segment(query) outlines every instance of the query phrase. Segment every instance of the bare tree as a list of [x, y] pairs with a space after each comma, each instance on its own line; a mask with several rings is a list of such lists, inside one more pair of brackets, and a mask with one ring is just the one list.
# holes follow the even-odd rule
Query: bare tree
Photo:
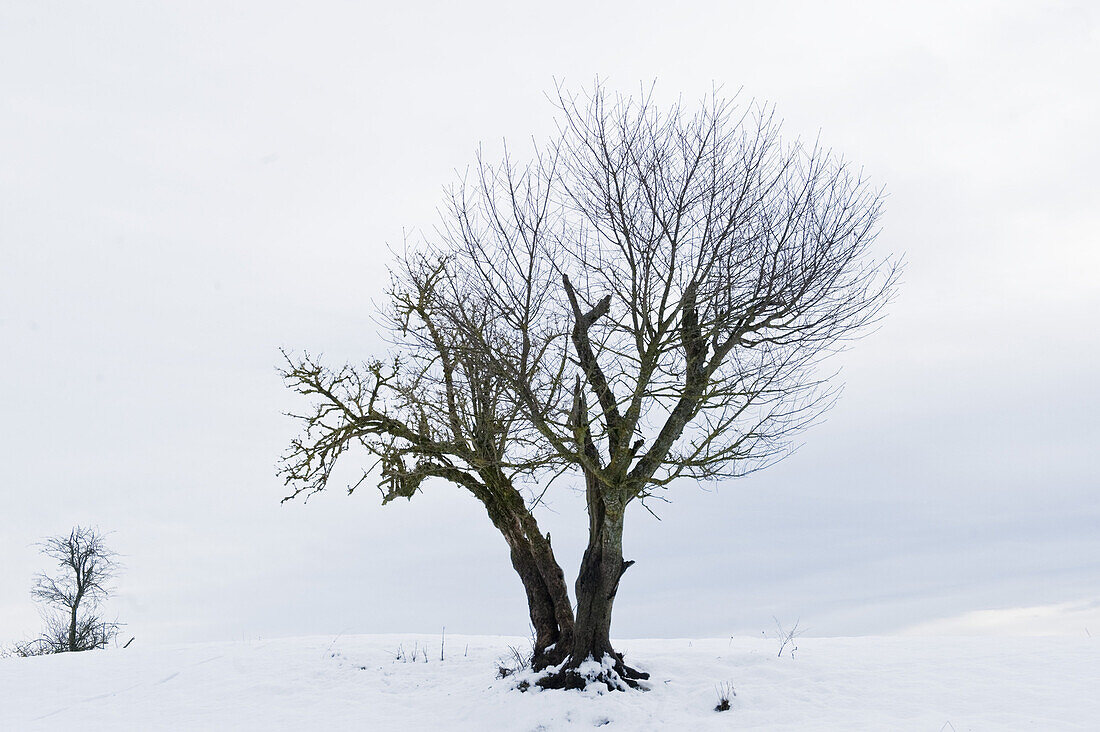
[[679, 478], [710, 479], [742, 476], [788, 454], [791, 437], [810, 425], [832, 402], [836, 392], [820, 362], [877, 319], [897, 280], [898, 262], [871, 256], [883, 199], [849, 166], [822, 148], [782, 143], [772, 110], [751, 105], [743, 110], [714, 94], [695, 111], [657, 108], [649, 94], [639, 99], [612, 97], [599, 87], [582, 98], [559, 93], [560, 135], [527, 165], [479, 163], [453, 191], [433, 251], [444, 260], [448, 322], [498, 379], [523, 418], [562, 464], [584, 476], [590, 532], [576, 583], [577, 607], [571, 653], [563, 668], [539, 682], [546, 687], [579, 687], [588, 682], [576, 669], [588, 659], [608, 659], [599, 677], [610, 689], [633, 685], [647, 675], [625, 665], [609, 640], [612, 609], [620, 579], [630, 565], [621, 552], [627, 506], [661, 496]]
[[[678, 479], [712, 480], [747, 475], [789, 454], [791, 438], [810, 425], [833, 402], [836, 390], [820, 363], [877, 320], [897, 281], [898, 262], [871, 255], [883, 199], [859, 173], [824, 149], [783, 143], [772, 110], [752, 105], [742, 109], [714, 94], [695, 111], [657, 108], [651, 97], [611, 97], [599, 86], [582, 98], [559, 92], [560, 133], [525, 163], [479, 161], [452, 190], [435, 237], [398, 265], [388, 318], [397, 355], [390, 361], [328, 371], [309, 358], [291, 363], [285, 374], [291, 385], [314, 400], [314, 410], [301, 416], [306, 431], [285, 456], [281, 471], [294, 496], [326, 488], [338, 457], [355, 445], [375, 457], [384, 501], [417, 493], [426, 478], [441, 478], [466, 488], [481, 501], [512, 550], [513, 564], [525, 583], [544, 664], [563, 661], [538, 682], [545, 687], [580, 687], [592, 680], [578, 670], [590, 658], [602, 663], [596, 678], [612, 690], [635, 686], [648, 675], [626, 665], [610, 643], [611, 612], [622, 575], [633, 563], [622, 558], [626, 508], [663, 498]], [[564, 471], [583, 477], [590, 534], [576, 582], [576, 615], [570, 610], [561, 572], [530, 513], [541, 492], [522, 494], [516, 486], [548, 482]]]
[[117, 571], [116, 554], [104, 545], [102, 534], [97, 529], [77, 526], [69, 534], [44, 539], [40, 545], [43, 554], [56, 562], [55, 571], [38, 574], [31, 595], [45, 606], [46, 629], [38, 639], [16, 647], [17, 656], [88, 650], [105, 647], [117, 633], [118, 623], [104, 619], [99, 611], [112, 589], [110, 585]]
[[[483, 504], [494, 527], [502, 534], [510, 549], [512, 565], [524, 584], [535, 637], [533, 663], [537, 669], [562, 662], [572, 646], [573, 613], [564, 574], [555, 558], [549, 536], [542, 533], [531, 511], [541, 495], [521, 492], [522, 483], [547, 472], [551, 465], [543, 440], [519, 416], [518, 409], [485, 361], [484, 351], [467, 347], [457, 330], [447, 327], [437, 292], [447, 262], [412, 254], [395, 265], [386, 319], [395, 352], [392, 359], [330, 370], [309, 355], [288, 359], [283, 373], [288, 385], [311, 400], [311, 410], [296, 416], [303, 426], [303, 435], [292, 442], [278, 469], [292, 493], [287, 499], [327, 489], [338, 459], [353, 448], [374, 459], [347, 489], [350, 493], [375, 474], [385, 504], [397, 497], [411, 498], [428, 478], [442, 479], [463, 488]], [[478, 329], [488, 337], [493, 323], [483, 318]], [[475, 318], [473, 304], [468, 304], [469, 317]]]

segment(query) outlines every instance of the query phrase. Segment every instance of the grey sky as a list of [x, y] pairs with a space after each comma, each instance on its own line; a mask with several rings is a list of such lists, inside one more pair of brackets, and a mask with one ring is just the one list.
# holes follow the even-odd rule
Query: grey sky
[[[760, 631], [778, 614], [825, 634], [892, 632], [975, 611], [1054, 605], [1093, 608], [1100, 597], [1099, 277], [1100, 25], [1092, 3], [681, 3], [385, 3], [35, 3], [0, 4], [0, 435], [0, 555], [0, 643], [34, 631], [38, 621], [27, 591], [40, 563], [32, 542], [81, 521], [109, 529], [127, 567], [113, 608], [132, 634], [151, 641], [348, 632], [525, 632], [525, 602], [503, 544], [474, 500], [442, 484], [410, 503], [380, 507], [372, 490], [280, 506], [274, 463], [295, 427], [279, 413], [295, 404], [275, 373], [280, 345], [355, 360], [379, 351], [371, 305], [381, 294], [387, 250], [406, 230], [431, 229], [443, 186], [471, 161], [477, 144], [522, 146], [552, 129], [552, 79], [583, 86], [597, 75], [624, 90], [657, 77], [659, 95], [698, 98], [713, 85], [776, 103], [788, 135], [816, 137], [865, 168], [890, 193], [880, 250], [905, 253], [909, 263], [901, 293], [881, 330], [843, 356], [844, 398], [794, 457], [766, 472], [709, 490], [677, 485], [659, 523], [640, 509], [627, 526], [626, 556], [638, 560], [621, 587], [613, 632], [625, 636], [691, 636]], [[586, 524], [578, 496], [559, 489], [541, 517], [569, 574], [577, 567]]]

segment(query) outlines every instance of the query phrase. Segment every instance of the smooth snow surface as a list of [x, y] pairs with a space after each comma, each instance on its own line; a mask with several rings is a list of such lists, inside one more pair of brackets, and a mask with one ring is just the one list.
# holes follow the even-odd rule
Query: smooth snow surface
[[[549, 730], [602, 727], [612, 730], [766, 729], [771, 730], [1100, 730], [1100, 648], [1092, 638], [939, 638], [909, 637], [799, 638], [794, 657], [776, 658], [777, 644], [767, 639], [621, 640], [628, 663], [652, 672], [649, 692], [514, 691], [514, 680], [495, 679], [496, 661], [525, 639], [448, 635], [441, 663], [439, 636], [371, 636], [284, 639], [115, 650], [24, 659], [0, 659], [0, 730]], [[731, 681], [736, 691], [730, 712], [716, 713], [715, 685]], [[417, 663], [394, 659], [399, 646], [407, 657], [417, 654]]]

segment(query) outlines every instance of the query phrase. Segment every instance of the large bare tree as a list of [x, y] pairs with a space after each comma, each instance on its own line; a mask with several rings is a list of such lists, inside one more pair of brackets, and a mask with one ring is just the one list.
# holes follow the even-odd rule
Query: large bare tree
[[550, 145], [537, 146], [531, 163], [517, 165], [507, 156], [499, 166], [482, 161], [454, 188], [432, 251], [446, 262], [443, 311], [465, 344], [487, 363], [521, 416], [561, 462], [584, 476], [590, 536], [576, 582], [577, 610], [568, 661], [539, 682], [546, 687], [578, 687], [590, 681], [577, 670], [589, 658], [603, 662], [598, 678], [613, 689], [635, 684], [647, 675], [626, 665], [609, 640], [612, 609], [621, 577], [632, 563], [622, 558], [626, 507], [660, 494], [680, 478], [711, 479], [741, 476], [786, 454], [791, 436], [808, 426], [831, 403], [835, 392], [819, 362], [878, 318], [896, 283], [897, 262], [871, 253], [883, 199], [851, 166], [822, 148], [781, 141], [778, 123], [767, 108], [738, 106], [714, 94], [696, 109], [659, 108], [650, 97], [612, 97], [598, 86], [582, 97], [559, 93], [560, 133]]
[[[384, 500], [414, 494], [426, 478], [442, 478], [466, 488], [480, 500], [512, 549], [513, 564], [526, 586], [542, 665], [557, 664], [539, 680], [544, 687], [581, 687], [595, 678], [613, 689], [635, 686], [648, 675], [626, 665], [610, 642], [612, 611], [620, 580], [631, 563], [622, 557], [625, 516], [629, 505], [660, 497], [679, 479], [710, 480], [746, 475], [787, 454], [791, 440], [833, 402], [835, 390], [821, 362], [877, 320], [897, 281], [898, 261], [872, 254], [883, 199], [856, 171], [825, 149], [783, 142], [771, 110], [757, 106], [740, 107], [714, 94], [695, 110], [654, 105], [651, 96], [613, 97], [598, 86], [582, 97], [559, 93], [559, 134], [523, 164], [482, 160], [451, 190], [440, 227], [424, 246], [398, 264], [389, 322], [398, 358], [330, 372], [309, 358], [289, 364], [287, 379], [315, 402], [314, 411], [302, 416], [306, 436], [294, 442], [281, 470], [296, 494], [324, 489], [339, 455], [356, 443], [377, 458]], [[515, 483], [547, 479], [565, 471], [583, 478], [590, 536], [577, 577], [575, 617], [558, 564]], [[588, 659], [600, 663], [596, 675], [580, 671]]]

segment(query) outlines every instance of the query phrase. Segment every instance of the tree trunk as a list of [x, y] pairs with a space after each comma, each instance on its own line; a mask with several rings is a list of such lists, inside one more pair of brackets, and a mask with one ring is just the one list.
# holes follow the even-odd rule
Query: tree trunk
[[554, 620], [557, 628], [557, 636], [545, 645], [536, 644], [533, 666], [536, 671], [548, 666], [556, 665], [564, 661], [571, 651], [574, 635], [574, 619], [572, 606], [563, 570], [554, 555], [548, 535], [542, 535], [533, 517], [528, 512], [523, 518], [533, 560], [553, 611]]
[[540, 572], [530, 546], [525, 537], [517, 539], [511, 535], [505, 535], [510, 544], [512, 565], [523, 583], [527, 598], [530, 618], [535, 633], [533, 665], [539, 668], [546, 667], [546, 657], [548, 650], [555, 646], [560, 639], [560, 631], [555, 612], [553, 601]]
[[601, 523], [593, 527], [587, 548], [583, 556], [576, 584], [578, 603], [572, 657], [579, 662], [589, 658], [599, 660], [613, 652], [609, 638], [612, 609], [620, 578], [626, 566], [622, 556], [622, 519], [606, 518]]
[[589, 544], [583, 556], [576, 584], [577, 606], [572, 645], [568, 660], [561, 670], [545, 677], [538, 682], [543, 688], [584, 688], [591, 679], [580, 674], [576, 669], [590, 658], [606, 666], [594, 679], [606, 684], [609, 690], [637, 687], [637, 679], [647, 679], [649, 675], [626, 666], [622, 655], [614, 650], [610, 640], [610, 630], [613, 604], [622, 575], [634, 562], [622, 560], [623, 506], [607, 504], [593, 482], [595, 478], [589, 478], [588, 498], [589, 502], [590, 530]]
[[75, 603], [71, 606], [70, 616], [70, 620], [68, 638], [68, 651], [73, 652], [78, 651], [77, 646], [76, 636], [77, 628], [77, 604]]
[[561, 663], [569, 654], [572, 644], [574, 624], [572, 609], [564, 574], [553, 553], [548, 536], [543, 535], [519, 493], [511, 488], [497, 488], [492, 500], [486, 502], [486, 507], [493, 522], [509, 544], [512, 565], [523, 583], [528, 600], [530, 618], [535, 634], [532, 664], [535, 670]]

